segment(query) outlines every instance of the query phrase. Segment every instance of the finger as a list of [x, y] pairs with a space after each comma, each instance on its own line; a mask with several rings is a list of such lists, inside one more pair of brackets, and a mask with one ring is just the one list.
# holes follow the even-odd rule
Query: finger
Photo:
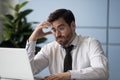
[[51, 26], [51, 22], [50, 24], [48, 21], [44, 21], [40, 23], [40, 26], [47, 27], [47, 26]]
[[50, 76], [45, 79], [46, 80], [57, 80], [59, 79], [55, 76]]
[[47, 76], [46, 75], [45, 80], [55, 80], [56, 78], [56, 77], [53, 73], [52, 75]]
[[44, 80], [48, 80], [46, 79], [50, 76], [46, 76], [45, 75]]
[[53, 33], [50, 31], [48, 32], [46, 32], [45, 35], [48, 35]]

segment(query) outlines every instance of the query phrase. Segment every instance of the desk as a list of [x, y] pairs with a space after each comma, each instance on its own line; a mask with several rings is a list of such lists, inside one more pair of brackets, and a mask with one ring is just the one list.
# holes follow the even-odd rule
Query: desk
[[[10, 78], [0, 77], [0, 80], [28, 80], [26, 79], [22, 79]], [[34, 80], [44, 80], [43, 77], [37, 76], [36, 77], [35, 75]]]

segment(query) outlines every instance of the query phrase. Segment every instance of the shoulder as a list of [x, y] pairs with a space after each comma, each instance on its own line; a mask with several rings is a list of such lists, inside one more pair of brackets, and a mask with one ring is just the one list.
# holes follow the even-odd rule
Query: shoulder
[[93, 37], [81, 35], [78, 35], [78, 37], [80, 45], [84, 45], [88, 46], [93, 45], [100, 45], [101, 44], [99, 40]]
[[89, 42], [99, 42], [99, 40], [93, 37], [88, 36], [78, 35], [78, 36], [80, 40], [78, 41], [83, 41], [91, 43]]
[[101, 42], [97, 39], [93, 37], [85, 36], [81, 36], [79, 37], [80, 41], [80, 46], [86, 50], [86, 52], [87, 50], [90, 55], [92, 54], [96, 55], [94, 54], [104, 54], [104, 51], [103, 51]]

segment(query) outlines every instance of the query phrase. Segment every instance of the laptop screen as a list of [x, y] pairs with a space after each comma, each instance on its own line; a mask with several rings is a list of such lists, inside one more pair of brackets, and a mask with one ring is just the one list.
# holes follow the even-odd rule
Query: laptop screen
[[25, 49], [17, 48], [0, 48], [0, 78], [3, 79], [10, 79], [15, 80], [13, 79], [18, 80], [34, 80], [33, 77], [32, 71], [31, 68], [28, 57], [26, 53]]

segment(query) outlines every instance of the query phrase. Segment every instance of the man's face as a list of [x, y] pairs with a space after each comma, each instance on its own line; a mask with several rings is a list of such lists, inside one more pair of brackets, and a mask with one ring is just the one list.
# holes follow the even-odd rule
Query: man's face
[[53, 33], [57, 42], [60, 44], [66, 46], [64, 45], [68, 45], [71, 40], [72, 39], [75, 32], [74, 31], [75, 27], [74, 23], [72, 23], [69, 25], [63, 20], [65, 19], [60, 18], [59, 19], [53, 22], [52, 23], [52, 27]]

